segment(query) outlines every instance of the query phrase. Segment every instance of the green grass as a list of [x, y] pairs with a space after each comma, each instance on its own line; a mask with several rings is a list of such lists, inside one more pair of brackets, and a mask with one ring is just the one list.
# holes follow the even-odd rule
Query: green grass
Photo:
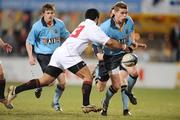
[[[138, 99], [138, 104], [135, 106], [130, 104], [130, 109], [133, 115], [134, 116], [128, 117], [124, 117], [122, 114], [122, 103], [121, 98], [119, 93], [115, 95], [112, 99], [109, 107], [108, 116], [106, 117], [101, 116], [100, 113], [92, 113], [86, 114], [82, 113], [81, 108], [82, 99], [81, 90], [81, 86], [67, 86], [65, 91], [62, 97], [61, 102], [64, 112], [60, 113], [61, 112], [55, 112], [50, 106], [54, 92], [54, 87], [47, 87], [43, 89], [42, 96], [40, 99], [36, 99], [34, 95], [34, 90], [23, 92], [19, 94], [17, 98], [13, 102], [16, 107], [12, 110], [8, 110], [0, 103], [0, 120], [180, 120], [180, 89], [175, 89], [171, 90], [165, 89], [141, 89], [137, 88], [133, 91]], [[98, 93], [95, 87], [93, 87], [91, 95], [91, 103], [100, 106], [100, 102], [104, 94], [105, 93]], [[15, 84], [14, 82], [10, 84]], [[8, 83], [7, 87], [10, 85]]]

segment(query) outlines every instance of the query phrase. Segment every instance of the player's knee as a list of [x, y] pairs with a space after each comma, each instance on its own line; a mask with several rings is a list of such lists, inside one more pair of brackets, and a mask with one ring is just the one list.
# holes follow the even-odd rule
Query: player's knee
[[138, 78], [138, 73], [136, 72], [133, 73], [129, 75], [134, 78]]
[[138, 77], [138, 73], [137, 70], [134, 70], [129, 74], [134, 77]]
[[117, 92], [120, 88], [120, 85], [112, 85], [113, 89]]
[[87, 83], [91, 83], [92, 85], [93, 79], [91, 76], [85, 76], [83, 79], [83, 80], [86, 84], [87, 81]]
[[98, 92], [103, 92], [105, 88], [105, 87], [100, 86], [98, 87], [97, 88]]
[[109, 88], [109, 90], [113, 93], [117, 93], [118, 91], [118, 89], [117, 88], [113, 88], [115, 87], [111, 85]]

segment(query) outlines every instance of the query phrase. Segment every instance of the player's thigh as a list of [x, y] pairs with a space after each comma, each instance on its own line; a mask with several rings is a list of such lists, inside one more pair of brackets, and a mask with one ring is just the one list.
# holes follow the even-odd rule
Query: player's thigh
[[92, 80], [92, 76], [90, 71], [88, 67], [86, 66], [85, 66], [79, 70], [76, 74], [78, 76], [86, 81]]
[[92, 77], [91, 73], [89, 69], [84, 61], [82, 61], [68, 68], [67, 69], [76, 75], [81, 78], [85, 81], [92, 81]]
[[53, 82], [56, 78], [46, 73], [42, 74], [44, 75], [39, 79], [40, 84], [43, 85], [48, 85]]
[[40, 84], [43, 85], [48, 85], [54, 81], [59, 75], [63, 73], [63, 70], [57, 67], [49, 65], [49, 67], [48, 65], [43, 75], [40, 79]]
[[110, 75], [110, 76], [113, 88], [117, 90], [120, 88], [120, 83], [121, 85], [120, 79], [119, 72], [115, 73]]

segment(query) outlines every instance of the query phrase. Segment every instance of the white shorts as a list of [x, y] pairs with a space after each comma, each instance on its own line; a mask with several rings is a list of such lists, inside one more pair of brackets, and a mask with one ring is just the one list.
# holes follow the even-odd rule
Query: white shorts
[[77, 55], [73, 55], [75, 56], [69, 55], [69, 54], [66, 50], [62, 50], [60, 46], [59, 48], [56, 49], [51, 57], [51, 59], [49, 65], [60, 68], [60, 69], [64, 70], [75, 65], [80, 62], [84, 60], [79, 56]]
[[2, 64], [2, 61], [0, 61], [0, 64]]

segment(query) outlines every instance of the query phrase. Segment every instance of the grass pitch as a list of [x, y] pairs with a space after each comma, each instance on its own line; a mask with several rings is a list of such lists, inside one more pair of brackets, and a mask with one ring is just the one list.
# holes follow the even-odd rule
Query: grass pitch
[[[12, 110], [8, 110], [0, 103], [0, 120], [180, 120], [180, 89], [175, 89], [171, 90], [167, 89], [143, 89], [137, 88], [133, 91], [138, 99], [138, 104], [134, 106], [134, 105], [129, 104], [130, 111], [131, 111], [133, 116], [128, 117], [122, 116], [122, 102], [121, 97], [119, 91], [112, 99], [109, 108], [108, 115], [107, 117], [101, 116], [100, 113], [92, 113], [86, 114], [82, 113], [81, 108], [82, 103], [81, 86], [69, 86], [67, 85], [63, 95], [60, 102], [64, 111], [62, 112], [57, 112], [51, 108], [51, 104], [54, 92], [54, 86], [43, 88], [42, 95], [40, 99], [35, 98], [34, 94], [34, 90], [23, 92], [18, 94], [17, 98], [13, 101], [15, 108]], [[104, 95], [104, 93], [99, 93], [94, 86], [91, 95], [91, 103], [100, 106], [100, 102]], [[11, 84], [18, 85], [17, 83], [9, 83]], [[10, 85], [8, 83], [7, 87]]]

